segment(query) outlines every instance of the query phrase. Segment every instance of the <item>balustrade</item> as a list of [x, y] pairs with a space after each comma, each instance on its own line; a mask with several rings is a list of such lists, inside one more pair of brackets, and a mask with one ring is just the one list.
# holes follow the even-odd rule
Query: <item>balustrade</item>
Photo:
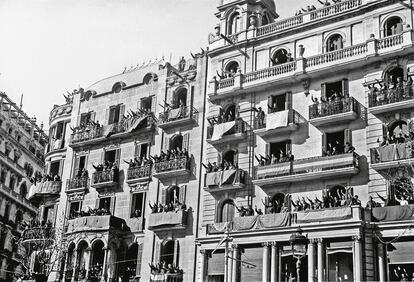
[[321, 117], [329, 116], [343, 113], [352, 112], [358, 113], [358, 104], [356, 100], [352, 97], [347, 97], [349, 98], [344, 98], [337, 100], [315, 104], [309, 106], [309, 119], [313, 119]]
[[343, 59], [357, 56], [362, 55], [368, 52], [368, 47], [367, 43], [362, 43], [360, 44], [333, 51], [322, 54], [317, 55], [306, 58], [306, 67], [309, 68], [313, 67], [327, 63]]
[[181, 170], [189, 170], [190, 168], [190, 164], [191, 164], [189, 156], [184, 156], [182, 157], [174, 158], [174, 159], [156, 162], [154, 165], [155, 172], [158, 173]]
[[377, 49], [382, 49], [391, 47], [399, 45], [403, 43], [403, 36], [402, 34], [398, 34], [396, 35], [395, 35], [379, 39], [377, 42]]
[[352, 9], [359, 7], [362, 3], [362, 0], [348, 0], [350, 1], [345, 1], [319, 9], [315, 10], [310, 13], [310, 20], [312, 21], [316, 20], [333, 15], [345, 12]]
[[89, 177], [79, 177], [81, 178], [76, 178], [68, 180], [66, 188], [67, 190], [68, 191], [80, 189], [85, 189], [88, 187], [89, 181]]
[[96, 172], [94, 172], [92, 176], [92, 183], [95, 184], [111, 183], [118, 182], [119, 174], [119, 170], [117, 169], [111, 169], [102, 171]]
[[303, 15], [297, 15], [299, 16], [292, 17], [279, 21], [266, 25], [259, 27], [256, 34], [258, 36], [260, 36], [279, 31], [285, 30], [292, 27], [299, 25], [303, 23]]
[[296, 61], [291, 61], [293, 62], [290, 62], [278, 65], [268, 68], [252, 72], [247, 74], [243, 76], [243, 83], [247, 83], [271, 77], [295, 71], [296, 69]]
[[152, 165], [144, 165], [146, 166], [141, 166], [128, 168], [127, 173], [127, 179], [130, 180], [150, 177], [151, 173], [151, 169]]

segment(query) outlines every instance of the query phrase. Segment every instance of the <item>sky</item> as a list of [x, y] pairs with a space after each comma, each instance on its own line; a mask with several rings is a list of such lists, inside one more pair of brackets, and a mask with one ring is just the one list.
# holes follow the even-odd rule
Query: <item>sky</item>
[[[196, 53], [207, 46], [208, 33], [212, 32], [217, 21], [214, 15], [219, 0], [57, 0], [0, 0], [0, 91], [4, 92], [18, 104], [23, 93], [23, 110], [32, 117], [36, 116], [39, 125], [42, 121], [47, 128], [49, 113], [54, 104], [64, 104], [63, 94], [80, 86], [84, 88], [101, 79], [122, 72], [124, 68], [164, 57], [168, 61], [171, 56], [173, 64], [181, 56], [190, 56], [190, 52]], [[304, 0], [276, 0], [276, 9], [281, 18], [293, 16], [296, 10], [305, 5]], [[308, 0], [307, 4], [317, 4], [316, 0]]]

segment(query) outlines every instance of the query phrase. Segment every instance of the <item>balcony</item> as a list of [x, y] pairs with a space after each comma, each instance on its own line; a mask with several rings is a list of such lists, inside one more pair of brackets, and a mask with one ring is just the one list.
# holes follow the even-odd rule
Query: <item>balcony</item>
[[347, 98], [343, 98], [339, 100], [310, 105], [309, 108], [309, 119], [310, 123], [317, 127], [320, 127], [334, 124], [351, 122], [359, 117], [360, 110], [359, 109], [359, 103], [352, 97]]
[[209, 126], [207, 129], [207, 142], [213, 145], [217, 145], [227, 143], [237, 142], [243, 140], [247, 137], [246, 124], [242, 119], [236, 119], [235, 121], [227, 122], [219, 124], [215, 124], [214, 126]]
[[298, 129], [301, 123], [305, 123], [305, 119], [298, 113], [294, 109], [271, 113], [267, 114], [263, 122], [256, 117], [254, 121], [254, 133], [259, 136], [263, 138], [266, 142], [275, 142], [284, 140], [289, 139], [290, 134]]
[[68, 180], [66, 184], [66, 190], [65, 192], [69, 194], [70, 193], [74, 193], [87, 191], [89, 187], [89, 177], [79, 177], [81, 178], [76, 178]]
[[191, 173], [191, 158], [188, 156], [182, 156], [184, 157], [175, 158], [170, 160], [155, 162], [154, 167], [154, 171], [153, 176], [159, 179], [164, 179], [181, 176], [190, 175]]
[[81, 129], [71, 135], [70, 145], [73, 149], [81, 146], [94, 144], [103, 142], [108, 139], [115, 138], [122, 138], [131, 136], [131, 134], [144, 133], [148, 132], [154, 129], [155, 121], [153, 114], [152, 113], [147, 115], [141, 116], [136, 116], [135, 118], [122, 120], [121, 122], [103, 126], [97, 127], [92, 127]]
[[134, 217], [132, 218], [126, 219], [127, 226], [129, 227], [132, 232], [143, 231], [144, 225], [144, 218], [142, 217]]
[[36, 226], [38, 227], [33, 227], [27, 228], [23, 231], [21, 239], [23, 244], [32, 245], [41, 243], [42, 244], [52, 244], [54, 240], [55, 236], [55, 228], [46, 226]]
[[402, 87], [397, 87], [394, 89], [379, 90], [379, 91], [369, 93], [369, 109], [371, 113], [375, 114], [379, 114], [391, 112], [414, 107], [414, 92], [412, 86], [406, 86]]
[[256, 185], [264, 187], [280, 184], [284, 184], [307, 181], [318, 179], [325, 179], [356, 175], [359, 171], [358, 164], [358, 156], [353, 153], [347, 153], [345, 154], [304, 159], [264, 166], [259, 166], [255, 168], [255, 176], [253, 182]]
[[129, 184], [135, 184], [141, 182], [149, 181], [151, 177], [151, 173], [152, 165], [144, 165], [146, 166], [132, 167], [128, 168], [127, 173], [127, 178], [126, 182]]
[[93, 173], [91, 186], [96, 189], [105, 188], [109, 188], [114, 187], [118, 185], [119, 177], [119, 170], [117, 169], [108, 169], [110, 170], [106, 170]]
[[204, 181], [205, 185], [204, 190], [211, 193], [216, 193], [226, 191], [232, 191], [242, 189], [245, 187], [246, 172], [240, 169], [231, 169], [227, 170], [220, 171], [207, 173], [206, 172]]
[[172, 109], [163, 113], [160, 113], [159, 118], [159, 122], [158, 127], [162, 128], [163, 130], [167, 130], [171, 128], [178, 127], [182, 127], [190, 125], [196, 124], [198, 120], [198, 111], [193, 107], [188, 106], [183, 109], [178, 108], [176, 109]]
[[411, 143], [402, 143], [400, 144], [392, 144], [370, 149], [371, 155], [371, 167], [376, 170], [380, 171], [381, 170], [386, 170], [392, 168], [396, 168], [402, 165], [410, 165], [413, 160], [413, 152], [411, 147]]
[[166, 273], [164, 274], [151, 274], [150, 281], [151, 282], [183, 282], [183, 274], [179, 273], [173, 274]]
[[218, 80], [214, 77], [209, 83], [209, 98], [212, 102], [224, 99], [245, 93], [267, 89], [271, 87], [294, 83], [297, 83], [303, 79], [312, 78], [312, 76], [320, 76], [324, 73], [331, 73], [331, 71], [353, 69], [365, 66], [367, 62], [371, 63], [380, 62], [397, 54], [402, 56], [412, 52], [413, 46], [413, 29], [406, 29], [400, 34], [378, 39], [372, 37], [363, 43], [346, 47], [342, 49], [306, 57], [297, 57], [295, 61], [282, 64], [244, 74], [239, 72], [234, 77]]
[[32, 185], [29, 190], [29, 192], [28, 199], [32, 201], [38, 201], [47, 198], [59, 197], [61, 190], [62, 186], [62, 182], [60, 181], [48, 181], [44, 182], [39, 182], [35, 184], [37, 185]]
[[69, 234], [81, 232], [93, 232], [108, 231], [113, 229], [121, 231], [124, 231], [126, 227], [125, 221], [123, 219], [110, 215], [92, 215], [90, 216], [80, 217], [68, 220], [68, 224], [66, 234]]
[[185, 229], [187, 225], [187, 211], [181, 210], [177, 211], [154, 213], [150, 214], [148, 218], [148, 230], [158, 231], [173, 230], [178, 230]]
[[414, 205], [409, 205], [399, 206], [395, 206], [377, 207], [372, 209], [372, 218], [374, 221], [381, 222], [399, 221], [403, 221], [407, 220], [412, 221], [414, 213]]

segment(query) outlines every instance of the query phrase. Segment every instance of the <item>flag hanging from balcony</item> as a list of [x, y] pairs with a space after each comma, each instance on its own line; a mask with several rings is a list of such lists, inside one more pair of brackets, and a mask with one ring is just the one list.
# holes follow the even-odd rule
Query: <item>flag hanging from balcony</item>
[[267, 116], [266, 123], [266, 130], [276, 129], [277, 128], [281, 127], [285, 127], [289, 124], [288, 123], [289, 110], [284, 110], [286, 111], [282, 111], [268, 114]]
[[128, 133], [130, 133], [138, 127], [141, 123], [142, 122], [149, 117], [147, 116], [143, 116], [145, 117], [137, 118], [128, 129]]
[[114, 126], [112, 123], [111, 125], [109, 125], [105, 128], [104, 133], [104, 135], [106, 138], [109, 137], [113, 130]]
[[232, 129], [235, 125], [235, 121], [230, 121], [232, 122], [228, 122], [214, 125], [213, 134], [211, 140], [212, 141], [216, 141], [221, 139], [225, 133], [226, 133]]

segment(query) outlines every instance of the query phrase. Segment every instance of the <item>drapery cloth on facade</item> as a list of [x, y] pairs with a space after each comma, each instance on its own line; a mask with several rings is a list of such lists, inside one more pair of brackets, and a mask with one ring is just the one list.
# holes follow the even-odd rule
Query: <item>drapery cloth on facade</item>
[[148, 226], [151, 227], [157, 227], [167, 225], [179, 225], [186, 224], [186, 220], [187, 212], [182, 210], [180, 210], [176, 212], [174, 211], [168, 212], [154, 213], [149, 216], [149, 222]]
[[258, 215], [254, 216], [242, 217], [237, 217], [233, 219], [232, 230], [237, 231], [257, 229], [261, 229], [279, 227], [287, 226], [289, 222], [289, 213], [275, 213], [277, 214]]
[[281, 127], [285, 127], [289, 124], [288, 123], [289, 110], [284, 110], [286, 111], [282, 111], [268, 114], [266, 120], [266, 130], [276, 129], [277, 128]]
[[175, 119], [179, 118], [181, 113], [181, 109], [179, 108], [175, 108], [177, 109], [170, 109], [168, 114], [168, 118], [171, 119]]
[[110, 136], [113, 130], [114, 126], [113, 124], [106, 126], [104, 130], [104, 134], [103, 134], [106, 138]]
[[323, 222], [328, 221], [332, 221], [348, 219], [352, 217], [352, 211], [350, 207], [346, 207], [344, 208], [335, 208], [319, 210], [314, 210], [299, 212], [296, 213], [297, 218], [297, 222], [298, 224], [302, 223]]
[[236, 178], [236, 174], [237, 170], [233, 169], [229, 169], [229, 170], [220, 171], [208, 173], [206, 175], [206, 186], [220, 186], [226, 184], [232, 184], [235, 182]]
[[143, 121], [149, 117], [147, 116], [146, 116], [139, 118], [135, 119], [129, 127], [127, 132], [130, 133], [138, 127], [141, 123]]
[[151, 274], [150, 281], [151, 282], [179, 282], [183, 281], [183, 275], [181, 274]]
[[408, 220], [413, 219], [414, 211], [414, 205], [405, 205], [403, 206], [397, 206], [377, 207], [372, 209], [372, 214], [373, 218], [377, 221], [387, 221], [404, 220]]
[[410, 158], [412, 157], [412, 145], [409, 141], [408, 143], [392, 144], [379, 147], [379, 151], [380, 161], [383, 162], [398, 160]]
[[40, 182], [35, 185], [31, 185], [30, 189], [29, 190], [29, 196], [28, 194], [29, 199], [33, 197], [35, 195], [43, 195], [56, 194], [60, 193], [62, 185], [62, 181], [49, 181], [45, 182]]
[[11, 230], [8, 230], [5, 238], [4, 245], [4, 249], [10, 251], [8, 252], [13, 252], [14, 235], [13, 237]]
[[232, 122], [228, 122], [219, 124], [215, 124], [213, 128], [213, 132], [212, 136], [211, 141], [216, 141], [221, 139], [225, 133], [226, 133], [232, 129], [235, 125], [236, 124], [235, 121], [230, 121]]

